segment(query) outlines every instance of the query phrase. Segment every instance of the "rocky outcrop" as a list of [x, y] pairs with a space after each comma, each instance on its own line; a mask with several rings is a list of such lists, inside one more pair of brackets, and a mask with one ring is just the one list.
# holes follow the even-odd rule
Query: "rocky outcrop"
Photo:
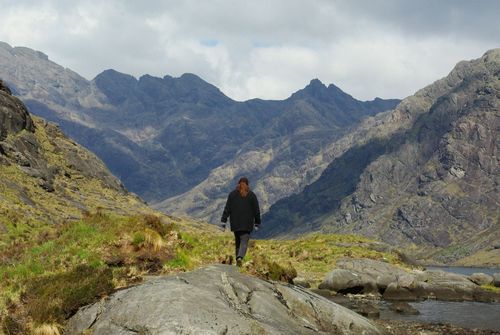
[[10, 89], [0, 80], [0, 141], [6, 139], [7, 135], [12, 134], [16, 134], [23, 130], [30, 132], [34, 132], [34, 127], [33, 122], [28, 112], [23, 104], [12, 96]]
[[390, 264], [378, 261], [366, 259], [345, 259], [337, 262], [337, 268], [328, 273], [319, 287], [335, 291], [339, 293], [381, 293], [384, 299], [396, 301], [411, 301], [427, 299], [433, 299], [449, 301], [471, 301], [494, 302], [500, 301], [500, 294], [481, 289], [482, 279], [489, 279], [490, 276], [483, 274], [477, 274], [471, 277], [477, 280], [475, 282], [463, 275], [441, 271], [430, 270], [426, 271], [416, 270], [406, 270]]
[[494, 279], [493, 276], [487, 275], [489, 274], [479, 273], [474, 273], [467, 278], [476, 284], [481, 286], [482, 285], [488, 285], [492, 284]]
[[129, 194], [119, 180], [111, 174], [97, 157], [65, 136], [57, 125], [31, 115], [23, 103], [10, 93], [10, 89], [0, 81], [0, 179], [2, 180], [0, 213], [0, 229], [15, 215], [30, 220], [56, 222], [60, 220], [74, 219], [81, 216], [83, 212], [100, 208], [121, 209], [117, 212], [146, 207], [136, 196]]
[[370, 259], [358, 259], [344, 258], [336, 262], [336, 268], [329, 272], [319, 287], [321, 289], [327, 289], [342, 293], [370, 293], [383, 292], [390, 283], [397, 281], [398, 278], [403, 277], [409, 273], [405, 270], [396, 266], [383, 262]]
[[119, 291], [99, 303], [82, 308], [69, 321], [65, 331], [69, 334], [78, 334], [90, 330], [94, 335], [105, 334], [236, 334], [382, 334], [385, 333], [366, 319], [349, 310], [308, 291], [298, 287], [265, 281], [239, 273], [236, 267], [224, 265], [215, 265], [192, 272], [155, 278], [137, 286]]
[[434, 299], [449, 301], [479, 301], [490, 302], [499, 301], [500, 297], [499, 295], [483, 290], [477, 285], [470, 281], [466, 276], [440, 271], [424, 271], [424, 272], [408, 275], [389, 285], [385, 291], [383, 297], [388, 300], [402, 300], [406, 301], [411, 300]]

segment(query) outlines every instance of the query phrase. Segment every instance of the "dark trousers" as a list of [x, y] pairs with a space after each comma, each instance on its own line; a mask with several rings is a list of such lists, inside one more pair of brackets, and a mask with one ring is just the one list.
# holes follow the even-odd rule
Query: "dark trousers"
[[250, 237], [250, 232], [246, 231], [236, 231], [234, 232], [235, 240], [235, 250], [236, 258], [243, 258], [246, 254]]

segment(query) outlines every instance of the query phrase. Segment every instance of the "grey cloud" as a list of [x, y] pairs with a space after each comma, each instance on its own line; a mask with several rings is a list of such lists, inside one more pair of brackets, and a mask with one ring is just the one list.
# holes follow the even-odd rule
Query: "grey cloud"
[[[138, 76], [147, 73], [158, 76], [168, 74], [177, 76], [185, 72], [193, 72], [221, 88], [225, 92], [238, 100], [256, 97], [271, 98], [284, 98], [316, 77], [336, 84], [357, 98], [370, 99], [376, 96], [389, 97], [403, 97], [446, 74], [458, 60], [478, 57], [488, 49], [500, 46], [500, 29], [496, 16], [500, 11], [500, 2], [481, 0], [476, 1], [426, 0], [421, 1], [367, 0], [336, 1], [274, 0], [236, 1], [222, 0], [198, 1], [162, 1], [74, 0], [16, 1], [0, 0], [0, 22], [15, 17], [16, 27], [0, 26], [0, 39], [14, 45], [23, 45], [43, 51], [55, 61], [80, 73], [90, 79], [106, 68], [112, 68]], [[35, 27], [23, 14], [30, 12], [39, 21]], [[48, 11], [50, 15], [37, 17], [36, 13], [43, 10]], [[218, 41], [211, 45], [206, 41]]]
[[440, 35], [444, 34], [492, 40], [500, 43], [500, 26], [497, 22], [500, 9], [500, 2], [495, 0], [479, 0], [475, 1], [463, 0], [429, 0], [409, 1], [389, 0], [355, 1], [341, 1], [337, 2], [339, 10], [354, 18], [363, 18], [369, 20], [374, 24], [379, 25], [387, 29], [393, 29], [401, 31], [412, 36], [433, 35]]

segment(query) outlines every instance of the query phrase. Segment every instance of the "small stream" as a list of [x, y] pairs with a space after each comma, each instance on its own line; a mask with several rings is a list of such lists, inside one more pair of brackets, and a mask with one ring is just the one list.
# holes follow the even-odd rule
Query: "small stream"
[[[448, 323], [467, 328], [487, 329], [491, 330], [500, 331], [500, 303], [462, 302], [451, 302], [447, 301], [425, 300], [427, 301], [412, 302], [408, 303], [421, 313], [417, 315], [404, 315], [394, 312], [389, 309], [389, 302], [384, 301], [379, 305], [380, 313], [380, 319], [391, 320], [396, 320], [413, 321], [425, 323]], [[500, 273], [500, 268], [483, 268], [461, 267], [446, 267], [428, 266], [427, 270], [439, 270], [456, 273], [464, 275], [469, 275], [473, 273], [484, 273], [492, 275], [494, 273]], [[344, 299], [333, 298], [332, 300], [349, 308], [349, 303]]]
[[[425, 300], [427, 301], [409, 303], [421, 313], [418, 315], [402, 315], [389, 310], [388, 308], [382, 308], [380, 318], [385, 319], [407, 320], [423, 322], [436, 323], [445, 322], [469, 328], [489, 329], [493, 330], [500, 331], [500, 303], [461, 302], [453, 302]], [[427, 270], [440, 270], [469, 276], [474, 273], [485, 273], [491, 275], [495, 273], [500, 273], [500, 268], [453, 267], [433, 266], [427, 266]]]
[[[483, 329], [488, 329], [500, 331], [500, 303], [488, 303], [465, 301], [459, 302], [426, 300], [426, 301], [415, 302], [409, 303], [421, 313], [418, 315], [402, 315], [394, 312], [386, 308], [382, 307], [380, 311], [380, 319], [413, 321], [435, 323], [449, 323], [463, 327]], [[495, 273], [500, 273], [500, 268], [494, 268], [453, 267], [437, 266], [428, 266], [427, 270], [439, 270], [461, 274], [467, 276], [477, 272], [481, 272], [491, 275]]]
[[380, 319], [413, 321], [431, 323], [448, 323], [468, 328], [488, 329], [493, 330], [500, 331], [500, 303], [459, 302], [452, 302], [427, 300], [420, 302], [415, 302], [409, 303], [421, 313], [418, 315], [402, 315], [389, 310], [387, 304], [383, 304], [380, 309]]
[[492, 275], [495, 273], [500, 273], [500, 268], [495, 268], [473, 267], [463, 267], [433, 266], [426, 266], [427, 271], [428, 270], [440, 270], [464, 275], [468, 276], [474, 273], [483, 273], [487, 274]]

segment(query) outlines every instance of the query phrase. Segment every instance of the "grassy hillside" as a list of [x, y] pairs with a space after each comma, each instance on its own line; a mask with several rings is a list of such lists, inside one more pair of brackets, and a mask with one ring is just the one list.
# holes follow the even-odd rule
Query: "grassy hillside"
[[[115, 290], [145, 280], [149, 276], [190, 270], [209, 264], [227, 262], [234, 249], [232, 234], [219, 232], [211, 225], [160, 215], [147, 214], [131, 215], [118, 215], [108, 211], [102, 210], [86, 215], [80, 220], [54, 225], [40, 225], [35, 229], [28, 231], [9, 226], [7, 233], [1, 236], [3, 257], [0, 269], [2, 284], [0, 295], [0, 307], [4, 334], [33, 332], [45, 325], [62, 328], [66, 319], [80, 307], [109, 294]], [[250, 274], [269, 279], [289, 281], [297, 275], [317, 284], [334, 265], [337, 259], [345, 256], [383, 259], [393, 263], [400, 262], [397, 254], [373, 250], [375, 244], [369, 240], [351, 235], [323, 235], [315, 234], [296, 240], [277, 240], [253, 241], [242, 270]], [[6, 247], [10, 241], [22, 241], [22, 245], [15, 250]]]

